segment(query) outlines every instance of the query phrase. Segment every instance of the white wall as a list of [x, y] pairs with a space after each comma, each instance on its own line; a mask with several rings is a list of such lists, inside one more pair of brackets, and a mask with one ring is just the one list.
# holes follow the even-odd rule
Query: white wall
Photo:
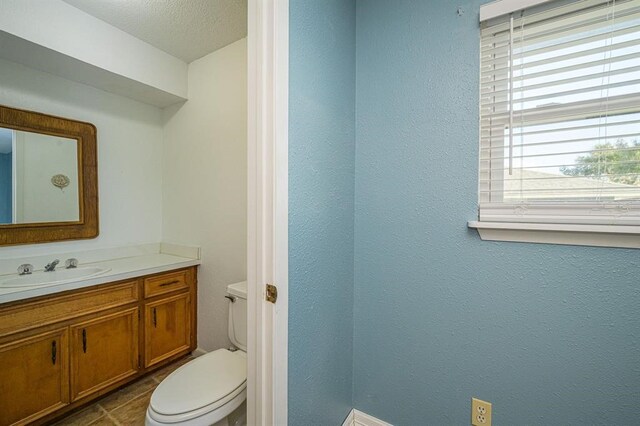
[[198, 344], [202, 349], [211, 350], [230, 345], [227, 335], [228, 301], [224, 298], [226, 285], [246, 279], [246, 190], [247, 182], [246, 83], [247, 77], [246, 54], [246, 39], [242, 39], [190, 64], [188, 72], [189, 86], [188, 101], [183, 105], [165, 109], [163, 184], [163, 239], [168, 242], [194, 244], [202, 246], [202, 265], [200, 269], [198, 289]]
[[162, 113], [160, 109], [22, 66], [8, 61], [0, 60], [0, 104], [90, 122], [97, 126], [100, 232], [97, 239], [0, 248], [0, 258], [33, 256], [58, 252], [120, 246], [139, 243], [158, 242], [162, 239]]

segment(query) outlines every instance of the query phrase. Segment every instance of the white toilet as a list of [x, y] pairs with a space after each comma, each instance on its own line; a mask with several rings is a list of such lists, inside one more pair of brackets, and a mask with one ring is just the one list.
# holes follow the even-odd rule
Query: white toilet
[[247, 377], [246, 358], [247, 314], [247, 282], [241, 282], [227, 286], [228, 297], [231, 301], [229, 308], [229, 323], [228, 332], [230, 340], [240, 350], [234, 351], [220, 349], [198, 357], [173, 372], [161, 382], [152, 394], [145, 421], [146, 426], [182, 425], [187, 426], [226, 426], [228, 416], [246, 400], [246, 381]]

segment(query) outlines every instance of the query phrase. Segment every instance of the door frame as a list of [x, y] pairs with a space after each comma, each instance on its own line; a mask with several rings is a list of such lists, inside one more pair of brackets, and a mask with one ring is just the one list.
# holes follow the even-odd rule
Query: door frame
[[[247, 247], [248, 317], [247, 425], [287, 425], [288, 407], [287, 403], [288, 311], [288, 94], [289, 0], [249, 0], [248, 5], [248, 235]], [[265, 300], [265, 287], [267, 283], [276, 285], [278, 292], [277, 302], [273, 304]]]

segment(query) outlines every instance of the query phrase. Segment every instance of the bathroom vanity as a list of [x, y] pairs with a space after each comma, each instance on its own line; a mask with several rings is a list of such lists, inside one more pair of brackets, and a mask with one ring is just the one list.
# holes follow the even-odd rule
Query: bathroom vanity
[[[196, 305], [197, 267], [200, 263], [199, 248], [163, 243], [142, 244], [138, 246], [114, 247], [96, 243], [94, 250], [87, 250], [88, 245], [74, 247], [76, 251], [64, 253], [34, 249], [25, 252], [29, 258], [14, 258], [4, 252], [0, 259], [0, 425], [49, 424], [66, 413], [196, 350]], [[98, 158], [98, 128], [91, 123], [0, 105], [0, 150], [3, 154], [0, 181], [0, 247], [93, 239], [99, 235]], [[138, 214], [138, 222], [127, 220], [126, 226], [144, 227]], [[128, 191], [124, 178], [118, 191]]]
[[0, 425], [29, 424], [43, 424], [65, 413], [193, 351], [196, 347], [196, 298], [197, 270], [194, 262], [167, 264], [162, 267], [140, 269], [144, 275], [136, 276], [135, 271], [124, 274], [118, 268], [118, 260], [110, 265], [114, 273], [76, 285], [75, 289], [58, 292], [45, 290], [48, 294], [5, 302], [0, 297]]

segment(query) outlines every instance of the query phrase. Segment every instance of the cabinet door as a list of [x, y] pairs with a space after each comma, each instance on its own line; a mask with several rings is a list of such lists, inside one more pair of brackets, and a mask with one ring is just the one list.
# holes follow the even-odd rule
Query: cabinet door
[[119, 312], [80, 323], [71, 327], [71, 396], [74, 401], [113, 384], [137, 373], [138, 367], [138, 307]]
[[67, 327], [0, 345], [0, 425], [10, 425], [18, 422], [27, 423], [65, 406], [69, 400], [68, 377], [68, 334]]
[[145, 311], [145, 367], [151, 366], [181, 352], [187, 351], [190, 347], [191, 320], [190, 315], [190, 293], [183, 293], [178, 295], [146, 304]]

